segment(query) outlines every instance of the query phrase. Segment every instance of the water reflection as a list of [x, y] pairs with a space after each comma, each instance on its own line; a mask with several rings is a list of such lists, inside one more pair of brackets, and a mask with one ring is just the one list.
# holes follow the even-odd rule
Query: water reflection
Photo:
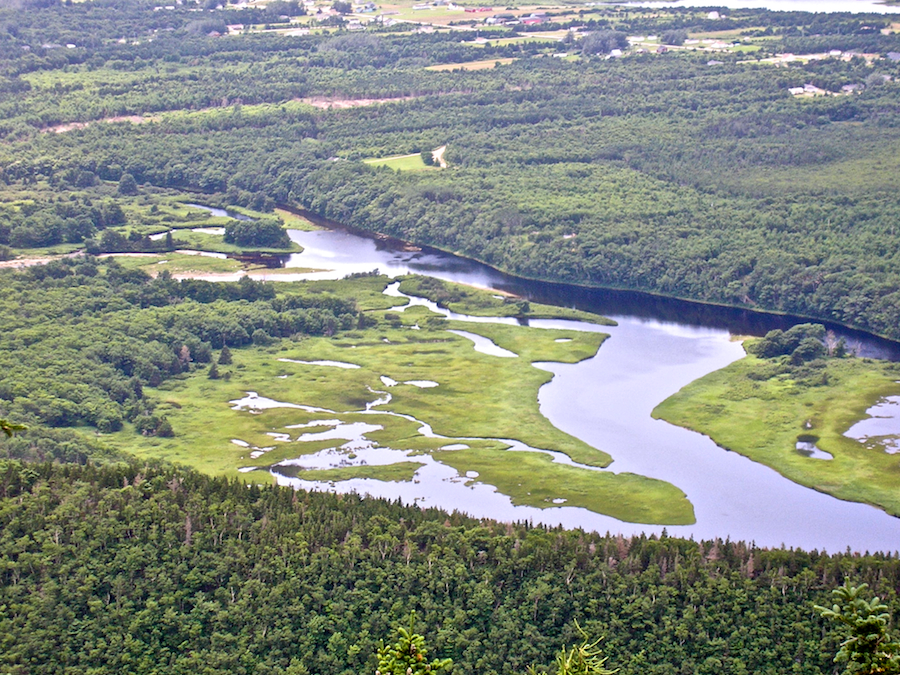
[[[350, 274], [368, 273], [376, 270], [393, 277], [413, 273], [436, 277], [448, 281], [512, 293], [533, 301], [580, 309], [608, 316], [614, 315], [686, 326], [720, 329], [736, 335], [762, 336], [771, 329], [785, 329], [811, 319], [699, 303], [629, 291], [593, 288], [528, 280], [507, 275], [480, 263], [428, 248], [411, 252], [402, 242], [390, 239], [373, 239], [345, 229], [311, 231], [290, 231], [291, 239], [304, 247], [304, 252], [290, 256], [285, 267], [320, 269], [324, 271], [290, 276], [305, 279], [338, 279]], [[900, 361], [900, 343], [834, 324], [817, 320], [835, 333], [836, 338], [843, 337], [851, 350], [862, 356]]]
[[[730, 537], [768, 546], [786, 545], [819, 550], [895, 550], [900, 539], [900, 520], [868, 505], [845, 502], [788, 481], [774, 470], [716, 446], [709, 438], [651, 417], [654, 406], [692, 381], [743, 356], [743, 349], [731, 334], [760, 335], [771, 329], [789, 327], [801, 319], [702, 305], [634, 293], [533, 282], [506, 276], [488, 267], [436, 251], [409, 251], [391, 241], [377, 241], [340, 230], [290, 233], [306, 250], [293, 256], [287, 266], [329, 269], [310, 278], [335, 278], [376, 269], [393, 276], [412, 272], [477, 286], [513, 292], [531, 299], [603, 313], [619, 323], [614, 328], [559, 320], [532, 320], [532, 326], [606, 332], [612, 335], [595, 357], [576, 364], [535, 364], [556, 375], [539, 393], [540, 410], [555, 426], [614, 456], [609, 471], [635, 473], [665, 480], [681, 488], [695, 506], [697, 525], [667, 528], [671, 534], [701, 538]], [[561, 505], [546, 509], [512, 506], [509, 499], [488, 486], [464, 481], [452, 470], [426, 457], [413, 483], [390, 483], [361, 479], [326, 485], [290, 478], [290, 484], [300, 487], [360, 492], [466, 512], [472, 515], [633, 534], [659, 532], [663, 529], [626, 523], [581, 509]], [[898, 344], [838, 327], [833, 328], [865, 354], [900, 357]], [[440, 309], [428, 301], [415, 297], [410, 304], [425, 305], [454, 319], [515, 323], [515, 319], [463, 317]], [[402, 295], [393, 283], [387, 290], [388, 295]], [[424, 423], [420, 433], [433, 433]]]
[[892, 454], [900, 453], [900, 396], [890, 396], [882, 399], [866, 412], [869, 417], [858, 422], [843, 435], [858, 440], [871, 448], [880, 448], [885, 452]]

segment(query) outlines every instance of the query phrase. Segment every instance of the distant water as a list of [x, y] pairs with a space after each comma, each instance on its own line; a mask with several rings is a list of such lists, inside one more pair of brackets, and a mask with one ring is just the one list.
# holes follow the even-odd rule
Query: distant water
[[900, 14], [900, 6], [891, 6], [869, 0], [714, 0], [677, 0], [673, 1], [622, 3], [628, 6], [651, 7], [708, 7], [712, 9], [765, 9], [784, 12], [857, 13]]

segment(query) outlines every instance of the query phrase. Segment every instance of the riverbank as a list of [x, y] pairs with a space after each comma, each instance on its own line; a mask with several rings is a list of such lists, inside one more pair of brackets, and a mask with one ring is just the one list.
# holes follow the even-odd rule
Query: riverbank
[[[720, 446], [771, 467], [792, 481], [842, 499], [875, 505], [896, 516], [900, 516], [900, 468], [890, 434], [864, 442], [846, 435], [853, 425], [867, 417], [867, 411], [884, 397], [900, 394], [900, 365], [858, 358], [830, 359], [821, 363], [807, 379], [784, 371], [770, 360], [749, 356], [693, 382], [654, 409], [654, 417], [707, 435]], [[891, 437], [900, 433], [900, 424]]]

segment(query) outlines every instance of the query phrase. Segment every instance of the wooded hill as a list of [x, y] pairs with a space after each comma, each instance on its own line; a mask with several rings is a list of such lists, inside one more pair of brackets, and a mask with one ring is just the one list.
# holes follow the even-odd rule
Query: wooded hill
[[751, 673], [766, 674], [839, 672], [831, 661], [840, 639], [812, 608], [813, 603], [828, 604], [829, 590], [846, 579], [869, 582], [896, 612], [900, 565], [897, 557], [770, 550], [728, 541], [696, 542], [664, 537], [625, 538], [483, 521], [371, 499], [250, 486], [163, 466], [122, 463], [99, 466], [28, 464], [0, 461], [0, 664], [8, 673], [298, 673], [347, 674], [374, 671], [374, 648], [415, 610], [434, 656], [454, 658], [454, 673], [523, 673], [529, 663], [549, 664], [559, 645], [577, 641], [574, 619], [595, 636], [606, 635], [603, 648], [622, 675]]
[[[90, 4], [36, 9], [24, 18], [6, 14], [5, 53], [0, 156], [5, 199], [12, 205], [47, 187], [64, 195], [99, 181], [115, 182], [128, 175], [141, 184], [218, 193], [226, 203], [270, 205], [275, 201], [302, 205], [334, 220], [463, 253], [523, 276], [652, 291], [681, 297], [814, 316], [900, 338], [900, 308], [896, 224], [900, 211], [896, 189], [900, 65], [883, 55], [900, 49], [898, 34], [882, 34], [883, 17], [736, 12], [717, 27], [733, 30], [760, 51], [730, 54], [695, 53], [635, 54], [609, 60], [580, 51], [579, 41], [562, 45], [524, 41], [461, 44], [459, 34], [397, 35], [392, 31], [298, 37], [271, 35], [208, 37], [189, 25], [190, 12], [149, 12], [134, 6], [112, 19], [112, 9]], [[713, 30], [703, 13], [675, 10], [656, 16], [635, 9], [566, 20], [594, 31]], [[445, 145], [448, 169], [401, 172], [365, 165], [359, 159], [417, 152]], [[789, 48], [857, 50], [871, 55], [800, 61], [781, 67], [759, 63], [756, 58]], [[303, 102], [313, 98], [396, 99], [391, 103], [344, 110], [319, 110]], [[62, 22], [79, 21], [85, 32], [74, 49], [22, 48], [40, 40], [65, 39]], [[515, 57], [512, 64], [481, 71], [427, 71], [427, 65]], [[140, 114], [144, 123], [98, 123], [63, 133], [39, 133], [38, 128]], [[113, 37], [146, 14], [148, 23], [139, 44], [118, 44]], [[829, 95], [799, 97], [788, 90], [808, 84]], [[576, 60], [548, 57], [564, 47]], [[16, 206], [6, 217], [10, 228], [18, 224]], [[218, 20], [236, 20], [236, 13], [211, 13]], [[510, 35], [487, 28], [486, 37]]]

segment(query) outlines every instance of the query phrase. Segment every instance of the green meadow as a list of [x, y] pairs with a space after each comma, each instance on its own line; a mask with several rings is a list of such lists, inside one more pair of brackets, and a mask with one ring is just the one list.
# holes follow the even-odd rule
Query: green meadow
[[[873, 440], [863, 443], [843, 435], [853, 424], [867, 416], [866, 411], [882, 397], [900, 393], [900, 366], [892, 363], [859, 358], [829, 359], [816, 364], [814, 377], [796, 377], [766, 360], [750, 355], [692, 383], [659, 405], [653, 412], [654, 417], [703, 433], [721, 446], [769, 466], [791, 480], [842, 499], [877, 505], [893, 515], [900, 515], [900, 456], [888, 453], [883, 445]], [[799, 440], [814, 442], [819, 449], [832, 455], [831, 460], [807, 457], [796, 449]]]
[[[516, 503], [548, 508], [565, 503], [634, 522], [686, 524], [694, 521], [693, 508], [682, 492], [668, 483], [639, 476], [556, 464], [547, 454], [507, 451], [509, 438], [535, 448], [562, 452], [580, 463], [600, 468], [612, 461], [607, 454], [555, 428], [540, 412], [536, 393], [553, 375], [532, 365], [536, 361], [576, 362], [593, 356], [607, 336], [601, 333], [542, 329], [513, 325], [450, 322], [419, 305], [400, 312], [404, 299], [382, 295], [387, 277], [367, 277], [339, 281], [278, 284], [281, 293], [312, 292], [354, 297], [375, 326], [330, 336], [280, 341], [270, 346], [233, 349], [233, 363], [219, 366], [219, 379], [209, 379], [205, 365], [147, 392], [160, 402], [156, 412], [167, 417], [176, 431], [174, 438], [142, 437], [129, 428], [109, 436], [119, 446], [141, 456], [162, 458], [210, 473], [269, 483], [269, 465], [345, 444], [348, 439], [297, 440], [304, 433], [314, 434], [330, 427], [286, 428], [328, 420], [371, 425], [363, 438], [380, 446], [408, 452], [409, 460], [388, 466], [345, 466], [297, 472], [298, 477], [327, 482], [357, 478], [410, 481], [417, 467], [415, 456], [427, 453], [461, 473], [477, 470], [480, 481], [494, 486]], [[448, 331], [456, 328], [481, 335], [520, 356], [505, 359], [476, 352], [471, 341]], [[237, 411], [231, 402], [245, 397], [249, 391], [293, 407]], [[359, 366], [353, 369], [296, 362], [328, 361]], [[436, 437], [421, 434], [421, 422], [431, 426]], [[389, 393], [390, 402], [371, 405]], [[446, 446], [465, 445], [464, 449], [448, 450]], [[352, 450], [341, 451], [351, 460]]]
[[366, 164], [373, 167], [378, 167], [385, 166], [398, 171], [415, 171], [436, 170], [441, 167], [435, 166], [427, 166], [424, 162], [419, 152], [414, 154], [393, 156], [377, 158], [372, 158], [361, 160]]

